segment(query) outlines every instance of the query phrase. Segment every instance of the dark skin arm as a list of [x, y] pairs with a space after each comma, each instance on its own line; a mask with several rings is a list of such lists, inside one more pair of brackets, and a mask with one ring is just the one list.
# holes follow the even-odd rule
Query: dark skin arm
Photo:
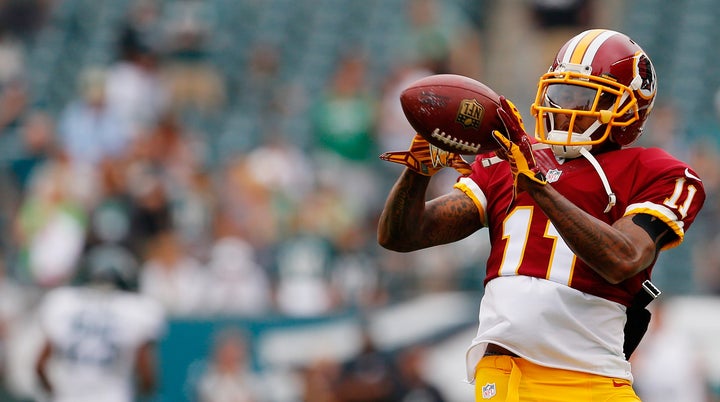
[[147, 342], [138, 349], [136, 360], [136, 368], [139, 391], [144, 395], [149, 395], [156, 390], [156, 362], [155, 349], [156, 347], [154, 342]]
[[[550, 185], [541, 185], [521, 176], [518, 183], [521, 190], [527, 191], [552, 222], [572, 251], [608, 282], [617, 284], [647, 268], [654, 261], [659, 249], [658, 244], [667, 232], [653, 238], [642, 228], [633, 222], [632, 215], [624, 217], [610, 225], [593, 217], [576, 206], [559, 193]], [[378, 228], [378, 241], [381, 246], [394, 251], [407, 252], [453, 242], [464, 238], [483, 227], [473, 201], [459, 190], [454, 190], [431, 201], [424, 201], [430, 178], [405, 170], [391, 190], [380, 218]]]
[[[667, 232], [652, 238], [644, 229], [633, 222], [633, 215], [624, 217], [610, 225], [588, 214], [561, 195], [550, 185], [541, 185], [521, 175], [518, 183], [520, 190], [526, 190], [552, 222], [572, 251], [608, 282], [616, 284], [639, 273], [650, 265], [657, 255], [660, 242]], [[378, 224], [378, 241], [381, 246], [394, 251], [407, 252], [453, 242], [464, 238], [483, 227], [473, 201], [458, 189], [425, 203], [425, 195], [431, 178], [423, 176], [406, 169], [390, 191]]]
[[52, 394], [53, 389], [51, 384], [47, 375], [47, 366], [49, 361], [52, 354], [52, 346], [50, 342], [46, 341], [45, 342], [36, 362], [35, 366], [35, 370], [36, 374], [41, 386], [48, 394]]
[[378, 241], [381, 246], [394, 251], [407, 252], [457, 241], [466, 237], [483, 227], [475, 205], [470, 198], [457, 189], [425, 203], [426, 193], [431, 178], [405, 169], [394, 185], [389, 194], [378, 223]]
[[633, 215], [623, 217], [610, 225], [588, 214], [576, 206], [559, 193], [550, 185], [541, 185], [523, 176], [519, 176], [519, 187], [527, 191], [551, 221], [572, 251], [597, 273], [610, 283], [617, 284], [637, 274], [649, 266], [654, 260], [659, 250], [658, 244], [668, 231], [662, 233], [654, 239], [641, 227], [633, 222]]

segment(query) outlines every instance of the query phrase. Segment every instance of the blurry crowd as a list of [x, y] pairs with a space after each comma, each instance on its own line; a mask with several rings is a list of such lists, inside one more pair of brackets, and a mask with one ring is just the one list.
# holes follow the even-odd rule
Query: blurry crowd
[[[206, 50], [213, 40], [211, 27], [201, 24], [202, 2], [177, 1], [169, 11], [150, 0], [131, 1], [124, 22], [115, 32], [113, 61], [85, 66], [78, 73], [69, 99], [57, 112], [44, 108], [32, 86], [25, 58], [61, 0], [0, 0], [0, 191], [0, 360], [5, 337], [33, 308], [48, 289], [81, 280], [83, 272], [95, 264], [120, 264], [138, 268], [137, 290], [160, 301], [170, 317], [258, 316], [277, 314], [298, 317], [318, 316], [350, 308], [370, 309], [420, 292], [480, 288], [485, 247], [483, 235], [446, 247], [406, 255], [387, 252], [376, 246], [376, 222], [385, 195], [400, 169], [380, 162], [377, 157], [382, 151], [406, 149], [412, 132], [397, 102], [399, 92], [410, 82], [432, 73], [455, 72], [483, 80], [483, 39], [493, 39], [478, 20], [441, 19], [451, 2], [424, 0], [407, 2], [406, 48], [410, 50], [381, 74], [371, 69], [373, 55], [353, 47], [338, 52], [332, 74], [323, 78], [325, 90], [311, 95], [296, 85], [278, 86], [281, 59], [272, 45], [260, 44], [248, 54], [246, 76], [236, 84], [211, 62]], [[683, 253], [657, 267], [671, 284], [681, 275], [679, 292], [720, 293], [720, 237], [717, 233], [720, 167], [716, 141], [687, 142], [678, 128], [670, 101], [655, 110], [642, 145], [659, 145], [692, 164], [703, 178], [709, 197], [702, 219], [697, 221]], [[256, 113], [262, 135], [240, 130], [220, 135], [186, 122], [191, 115], [206, 121], [231, 118], [232, 107]], [[308, 367], [307, 386], [321, 395], [327, 375], [337, 375], [338, 366]], [[222, 341], [218, 371], [245, 351]], [[281, 117], [293, 122], [292, 116], [306, 116], [309, 136], [277, 124]], [[376, 361], [360, 361], [355, 369], [377, 376]], [[453, 173], [444, 171], [432, 184], [440, 188], [453, 182]], [[413, 368], [419, 352], [411, 351], [403, 357], [406, 370]], [[199, 385], [200, 393], [221, 387], [209, 379]], [[241, 152], [233, 152], [229, 144], [244, 144]], [[317, 395], [308, 401], [334, 400]], [[173, 23], [161, 23], [169, 12]]]
[[[116, 34], [114, 60], [106, 65], [85, 65], [78, 73], [74, 92], [56, 113], [34, 102], [22, 56], [32, 45], [34, 33], [0, 32], [0, 55], [0, 63], [2, 99], [0, 126], [6, 145], [0, 180], [3, 196], [1, 215], [3, 271], [6, 281], [40, 291], [74, 281], [87, 266], [108, 260], [139, 266], [138, 290], [159, 299], [172, 315], [262, 314], [274, 311], [292, 315], [315, 315], [350, 306], [370, 306], [388, 301], [394, 291], [411, 290], [414, 273], [403, 271], [409, 257], [383, 253], [375, 244], [375, 223], [386, 191], [398, 169], [380, 164], [377, 157], [382, 149], [405, 148], [410, 130], [397, 103], [398, 92], [410, 81], [435, 72], [447, 72], [451, 39], [440, 29], [424, 28], [417, 35], [436, 42], [427, 56], [398, 64], [375, 86], [370, 80], [368, 56], [358, 48], [341, 53], [323, 92], [293, 101], [291, 89], [270, 85], [279, 66], [271, 47], [258, 47], [248, 62], [250, 74], [235, 97], [237, 103], [260, 102], [262, 134], [258, 139], [240, 130], [231, 134], [252, 145], [241, 151], [214, 161], [218, 137], [186, 122], [186, 115], [200, 115], [207, 120], [225, 118], [230, 95], [221, 73], [203, 55], [206, 31], [190, 17], [176, 17], [173, 24], [159, 24], [162, 10], [158, 2], [136, 1]], [[274, 122], [292, 102], [302, 104], [313, 134], [311, 139], [293, 138], [293, 131], [281, 132]], [[417, 24], [432, 24], [434, 1], [417, 2]], [[60, 2], [35, 2], [37, 18], [47, 18]], [[188, 6], [174, 11], [192, 15], [197, 2], [180, 2]]]
[[[0, 171], [0, 251], [2, 258], [0, 302], [0, 347], [3, 362], [23, 353], [9, 341], [18, 339], [46, 291], [65, 285], [83, 283], [84, 274], [96, 266], [118, 265], [137, 269], [136, 291], [160, 301], [169, 317], [261, 317], [275, 314], [292, 317], [312, 317], [353, 308], [372, 308], [423, 291], [477, 286], [460, 278], [460, 271], [473, 264], [478, 251], [438, 251], [431, 256], [390, 254], [379, 249], [375, 239], [375, 222], [396, 167], [382, 165], [377, 157], [384, 148], [406, 148], [410, 130], [397, 103], [397, 95], [406, 83], [431, 73], [450, 71], [452, 31], [437, 24], [439, 5], [432, 1], [412, 2], [408, 16], [418, 28], [407, 37], [409, 42], [431, 46], [396, 65], [378, 83], [372, 80], [368, 55], [358, 48], [339, 52], [333, 72], [323, 79], [324, 91], [313, 95], [278, 85], [278, 52], [271, 46], [257, 45], [246, 63], [249, 74], [234, 87], [206, 55], [210, 32], [202, 22], [202, 2], [184, 1], [172, 2], [132, 1], [123, 22], [113, 34], [113, 59], [106, 64], [88, 63], [77, 71], [66, 101], [56, 111], [43, 104], [44, 95], [31, 92], [36, 78], [29, 75], [28, 57], [40, 35], [52, 26], [52, 17], [63, 1], [0, 2], [5, 18], [16, 22], [21, 11], [31, 20], [22, 29], [0, 24], [0, 141], [4, 146]], [[230, 118], [230, 108], [256, 111], [262, 134], [237, 130], [229, 139], [188, 123], [188, 115], [207, 121]], [[278, 115], [302, 112], [313, 134], [308, 139], [277, 127]], [[247, 144], [239, 153], [223, 149], [224, 142]], [[24, 381], [8, 371], [4, 382]]]
[[360, 402], [444, 402], [450, 400], [437, 385], [427, 380], [425, 373], [428, 363], [427, 345], [418, 344], [390, 353], [379, 349], [368, 334], [363, 335], [361, 347], [355, 356], [343, 362], [332, 359], [319, 359], [296, 369], [289, 375], [271, 375], [253, 370], [248, 351], [250, 346], [247, 335], [235, 328], [227, 328], [218, 332], [213, 349], [207, 359], [196, 361], [189, 369], [188, 382], [184, 385], [189, 399], [208, 402], [236, 401], [251, 402], [267, 401]]

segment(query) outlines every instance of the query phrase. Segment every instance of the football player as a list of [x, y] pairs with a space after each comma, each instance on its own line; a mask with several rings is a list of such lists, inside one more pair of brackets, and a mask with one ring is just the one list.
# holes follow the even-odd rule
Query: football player
[[656, 96], [657, 80], [651, 61], [639, 45], [622, 33], [599, 28], [580, 33], [561, 46], [548, 72], [541, 77], [531, 112], [536, 120], [535, 140], [526, 135], [520, 112], [504, 97], [498, 112], [506, 128], [492, 133], [501, 148], [493, 155], [478, 155], [470, 166], [458, 155], [447, 155], [444, 164], [462, 173], [451, 191], [426, 203], [426, 191], [432, 175], [443, 166], [432, 166], [424, 140], [417, 134], [408, 152], [406, 167], [391, 190], [379, 221], [378, 240], [387, 249], [406, 252], [457, 241], [482, 228], [488, 228], [491, 250], [485, 268], [484, 294], [480, 306], [478, 331], [467, 352], [467, 380], [475, 383], [476, 400], [516, 400], [571, 401], [592, 400], [639, 401], [632, 387], [631, 367], [627, 359], [644, 332], [649, 313], [643, 307], [659, 293], [649, 281], [658, 253], [680, 244], [706, 199], [703, 184], [691, 167], [660, 149], [629, 146], [640, 136]]
[[120, 253], [118, 249], [106, 249], [102, 254], [91, 256], [89, 272], [89, 283], [83, 286], [57, 288], [48, 292], [39, 309], [41, 327], [45, 337], [44, 346], [36, 363], [36, 371], [41, 385], [52, 401], [57, 402], [118, 402], [135, 400], [136, 394], [151, 395], [154, 390], [156, 379], [155, 343], [163, 332], [165, 323], [164, 313], [158, 302], [132, 291], [136, 280], [135, 264], [128, 260], [129, 254]]

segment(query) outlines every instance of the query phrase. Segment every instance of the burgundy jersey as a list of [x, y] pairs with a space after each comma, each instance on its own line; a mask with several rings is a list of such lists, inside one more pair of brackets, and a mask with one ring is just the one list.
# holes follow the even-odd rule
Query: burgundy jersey
[[[503, 161], [484, 167], [480, 160], [485, 156], [479, 155], [473, 165], [473, 173], [468, 177], [461, 178], [456, 185], [473, 199], [477, 205], [484, 223], [489, 229], [489, 236], [492, 247], [487, 263], [485, 283], [499, 276], [522, 275], [547, 279], [628, 306], [644, 280], [650, 278], [652, 266], [618, 285], [612, 285], [590, 268], [571, 251], [548, 218], [527, 193], [520, 192], [512, 206], [508, 208], [512, 195], [512, 182], [509, 164]], [[559, 163], [549, 149], [535, 150], [537, 162], [554, 188], [577, 206], [596, 218], [610, 224], [626, 215], [644, 213], [659, 218], [674, 232], [675, 238], [663, 248], [674, 247], [682, 242], [685, 230], [692, 224], [706, 197], [702, 182], [690, 167], [661, 149], [635, 147], [595, 155], [605, 174], [616, 199], [615, 205], [606, 213], [609, 199], [599, 174], [587, 159], [582, 157]]]

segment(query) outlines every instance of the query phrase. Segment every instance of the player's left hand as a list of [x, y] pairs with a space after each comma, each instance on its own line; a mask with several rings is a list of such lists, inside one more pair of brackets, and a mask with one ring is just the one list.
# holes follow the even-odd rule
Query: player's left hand
[[519, 177], [523, 176], [527, 178], [531, 181], [544, 186], [547, 182], [545, 177], [537, 166], [529, 137], [524, 128], [522, 117], [516, 107], [508, 100], [501, 95], [500, 100], [502, 108], [496, 110], [505, 127], [507, 136], [495, 129], [492, 134], [495, 140], [501, 148], [495, 153], [501, 158], [507, 160], [510, 164], [513, 180], [514, 195], [517, 194], [520, 183]]
[[448, 167], [453, 168], [463, 175], [468, 175], [472, 173], [472, 169], [468, 163], [459, 155], [439, 148], [429, 143], [420, 135], [416, 134], [408, 151], [404, 151], [386, 152], [380, 155], [380, 159], [404, 165], [413, 171], [425, 176], [432, 176], [443, 168]]

